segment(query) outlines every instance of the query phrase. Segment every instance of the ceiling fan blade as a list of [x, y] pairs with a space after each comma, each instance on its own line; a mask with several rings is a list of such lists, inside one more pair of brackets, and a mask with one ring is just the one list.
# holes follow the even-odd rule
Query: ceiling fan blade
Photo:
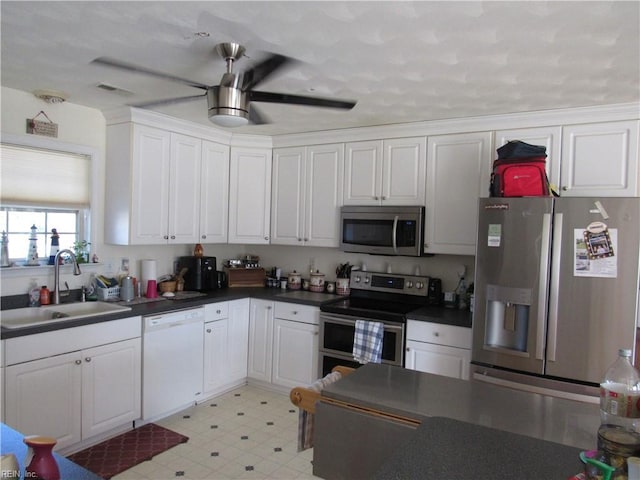
[[141, 108], [147, 108], [175, 104], [193, 100], [205, 98], [207, 94], [194, 95], [193, 96], [179, 97], [169, 99], [157, 100], [132, 104], [130, 106]]
[[250, 122], [257, 125], [262, 124], [267, 124], [271, 123], [269, 119], [253, 105], [250, 105], [249, 112], [249, 118]]
[[190, 80], [150, 69], [129, 63], [117, 60], [107, 57], [99, 57], [91, 61], [93, 63], [98, 64], [123, 70], [153, 76], [155, 77], [180, 83], [197, 88], [207, 90], [209, 86]]
[[254, 91], [250, 91], [249, 96], [251, 101], [290, 104], [343, 109], [351, 110], [358, 102], [352, 101], [335, 99], [331, 98], [313, 97], [268, 92]]
[[258, 64], [243, 73], [243, 81], [242, 90], [246, 92], [265, 80], [277, 70], [280, 69], [286, 65], [295, 62], [292, 58], [277, 54], [272, 54], [272, 55]]

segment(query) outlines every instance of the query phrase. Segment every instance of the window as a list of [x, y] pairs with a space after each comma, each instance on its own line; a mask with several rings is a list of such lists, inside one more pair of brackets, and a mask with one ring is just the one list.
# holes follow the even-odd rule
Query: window
[[36, 226], [36, 234], [38, 253], [41, 264], [47, 264], [51, 245], [51, 230], [55, 228], [59, 236], [59, 249], [72, 248], [75, 241], [88, 240], [90, 209], [90, 178], [91, 156], [83, 153], [73, 153], [35, 146], [29, 146], [4, 143], [0, 145], [1, 164], [0, 179], [2, 188], [0, 192], [0, 230], [7, 232], [9, 256], [12, 262], [20, 262], [26, 260], [29, 248], [32, 224]]
[[52, 229], [55, 228], [59, 236], [59, 249], [72, 248], [74, 242], [80, 239], [79, 231], [82, 231], [80, 219], [82, 218], [81, 212], [77, 210], [69, 210], [38, 208], [22, 208], [1, 206], [0, 211], [0, 230], [7, 232], [9, 241], [8, 248], [10, 260], [18, 261], [26, 259], [28, 252], [31, 235], [31, 228], [33, 224], [37, 227], [36, 236], [40, 260], [48, 259], [50, 253]]

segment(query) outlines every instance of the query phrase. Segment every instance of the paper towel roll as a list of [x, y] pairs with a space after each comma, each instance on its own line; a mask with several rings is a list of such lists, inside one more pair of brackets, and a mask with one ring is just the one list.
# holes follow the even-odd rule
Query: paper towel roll
[[142, 259], [141, 262], [141, 271], [142, 291], [146, 293], [147, 287], [147, 280], [157, 280], [157, 261], [154, 259]]

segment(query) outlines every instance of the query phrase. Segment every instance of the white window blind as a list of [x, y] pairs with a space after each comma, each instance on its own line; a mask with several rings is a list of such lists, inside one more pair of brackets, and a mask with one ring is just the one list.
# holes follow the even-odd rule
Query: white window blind
[[90, 206], [90, 156], [45, 150], [6, 144], [0, 144], [0, 198], [3, 205], [32, 205], [82, 209]]

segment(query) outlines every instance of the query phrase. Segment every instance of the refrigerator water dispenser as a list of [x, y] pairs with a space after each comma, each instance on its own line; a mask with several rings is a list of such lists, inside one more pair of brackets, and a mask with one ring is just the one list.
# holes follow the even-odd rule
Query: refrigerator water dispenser
[[512, 350], [516, 352], [527, 352], [530, 308], [532, 293], [531, 289], [525, 289], [488, 285], [487, 290], [485, 347]]

